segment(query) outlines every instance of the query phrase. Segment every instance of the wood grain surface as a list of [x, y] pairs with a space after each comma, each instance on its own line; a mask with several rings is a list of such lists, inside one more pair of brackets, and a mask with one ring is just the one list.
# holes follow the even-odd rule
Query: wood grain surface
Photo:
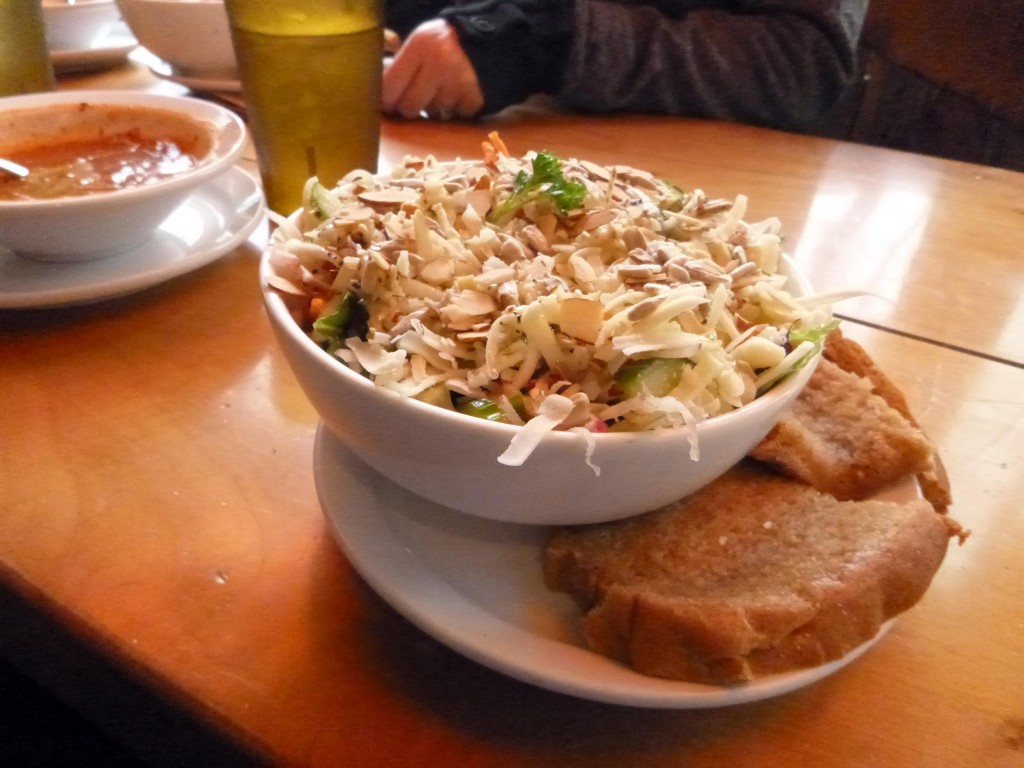
[[[860, 341], [905, 392], [919, 421], [937, 443], [954, 485], [953, 515], [974, 533], [963, 547], [953, 546], [925, 599], [855, 664], [813, 686], [771, 701], [707, 711], [648, 710], [578, 700], [508, 679], [456, 654], [408, 624], [359, 579], [328, 534], [313, 485], [312, 446], [317, 419], [274, 343], [261, 305], [255, 270], [266, 229], [213, 265], [139, 294], [84, 307], [0, 312], [0, 585], [14, 597], [3, 602], [0, 651], [45, 674], [44, 652], [82, 654], [123, 673], [203, 727], [275, 764], [294, 766], [721, 766], [984, 765], [990, 768], [1024, 766], [1024, 584], [1020, 542], [1024, 540], [1024, 298], [1022, 174], [721, 123], [657, 118], [584, 119], [525, 110], [486, 124], [386, 123], [381, 160], [385, 166], [406, 155], [472, 156], [488, 130], [498, 130], [512, 150], [544, 149], [603, 162], [627, 162], [719, 196], [749, 195], [749, 219], [778, 215], [787, 234], [786, 246], [821, 291], [863, 287], [880, 295], [840, 304], [847, 334]], [[133, 70], [73, 82], [164, 88]], [[70, 696], [100, 710], [118, 705], [82, 695], [85, 684], [56, 676]]]

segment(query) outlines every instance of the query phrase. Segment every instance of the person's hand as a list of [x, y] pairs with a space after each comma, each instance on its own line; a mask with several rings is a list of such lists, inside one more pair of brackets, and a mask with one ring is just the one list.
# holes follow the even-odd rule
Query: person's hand
[[474, 68], [464, 52], [453, 27], [444, 19], [433, 19], [418, 26], [403, 43], [392, 61], [386, 62], [383, 76], [382, 111], [412, 119], [423, 114], [442, 119], [454, 117], [472, 117], [483, 108], [484, 98]]

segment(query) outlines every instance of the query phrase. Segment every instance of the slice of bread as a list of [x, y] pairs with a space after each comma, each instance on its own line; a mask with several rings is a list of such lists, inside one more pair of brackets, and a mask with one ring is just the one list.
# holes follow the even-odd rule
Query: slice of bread
[[[915, 427], [919, 427], [902, 392], [874, 362], [863, 347], [837, 330], [830, 334], [824, 349], [824, 357], [846, 371], [867, 379], [873, 391]], [[917, 478], [923, 494], [940, 513], [945, 513], [952, 503], [951, 489], [947, 474], [939, 456], [935, 452], [932, 466], [919, 473]]]
[[[884, 487], [904, 477], [933, 471], [934, 447], [921, 430], [876, 392], [870, 378], [844, 369], [828, 358], [821, 361], [800, 397], [750, 455], [774, 466], [783, 472], [843, 500], [868, 498]], [[902, 395], [893, 386], [892, 391], [902, 399]]]
[[585, 612], [584, 633], [589, 647], [649, 675], [704, 683], [734, 684], [770, 673], [817, 665], [839, 658], [875, 635], [883, 622], [918, 602], [943, 559], [954, 524], [920, 499], [905, 504], [879, 501], [840, 501], [801, 482], [777, 475], [748, 460], [696, 494], [665, 508], [625, 521], [553, 531], [544, 555], [545, 580], [550, 588], [569, 593]]

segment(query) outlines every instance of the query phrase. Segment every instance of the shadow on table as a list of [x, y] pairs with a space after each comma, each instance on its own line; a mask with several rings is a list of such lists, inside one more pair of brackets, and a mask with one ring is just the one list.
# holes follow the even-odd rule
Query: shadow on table
[[268, 763], [213, 728], [201, 726], [176, 703], [157, 695], [154, 688], [105, 662], [78, 637], [41, 617], [27, 608], [24, 596], [3, 585], [0, 590], [0, 684], [6, 686], [0, 704], [4, 723], [0, 730], [0, 765], [21, 768], [58, 768], [96, 765], [114, 768], [170, 768], [207, 766], [257, 768]]
[[147, 764], [121, 744], [112, 739], [74, 710], [56, 699], [49, 692], [7, 663], [0, 662], [0, 754], [5, 764], [22, 768], [61, 768], [65, 766], [103, 765], [121, 768], [147, 768]]
[[354, 577], [366, 606], [364, 627], [367, 662], [380, 678], [433, 714], [449, 720], [456, 729], [474, 734], [481, 740], [527, 750], [540, 749], [550, 757], [564, 752], [567, 759], [599, 760], [600, 765], [615, 764], [616, 753], [636, 759], [638, 751], [654, 753], [735, 741], [739, 733], [747, 738], [790, 707], [809, 707], [807, 699], [791, 695], [756, 703], [709, 710], [677, 710], [628, 707], [584, 700], [538, 688], [504, 676], [459, 655], [419, 630], [387, 605], [368, 585]]

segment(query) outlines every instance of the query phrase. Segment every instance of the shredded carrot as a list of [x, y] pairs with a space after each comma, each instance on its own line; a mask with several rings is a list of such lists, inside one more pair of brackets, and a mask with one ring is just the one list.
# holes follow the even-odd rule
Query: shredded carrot
[[313, 297], [310, 301], [309, 312], [312, 317], [318, 317], [323, 308], [325, 302], [322, 297]]
[[501, 155], [510, 156], [507, 147], [496, 130], [488, 134], [488, 140], [485, 140], [482, 145], [485, 163], [491, 164], [495, 163]]
[[497, 151], [501, 154], [506, 156], [510, 156], [509, 150], [497, 131], [495, 131], [488, 134], [488, 137]]

